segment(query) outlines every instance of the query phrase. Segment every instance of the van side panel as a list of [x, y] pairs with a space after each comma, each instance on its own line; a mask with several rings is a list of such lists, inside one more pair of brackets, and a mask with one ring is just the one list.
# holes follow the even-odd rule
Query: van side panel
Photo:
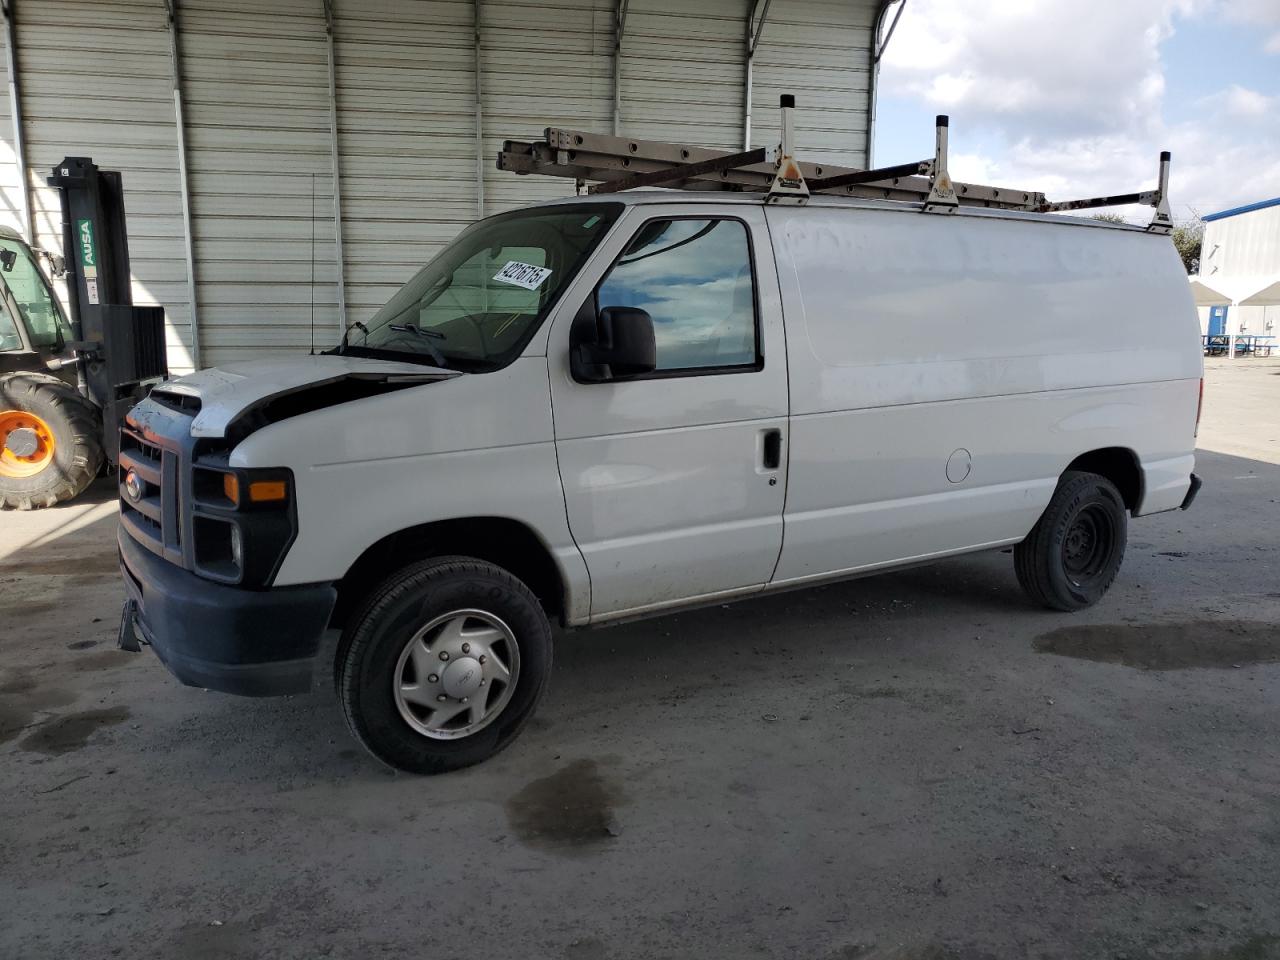
[[1022, 540], [1043, 510], [1064, 467], [1082, 453], [1109, 446], [1131, 449], [1142, 463], [1147, 494], [1140, 512], [1177, 507], [1188, 488], [1201, 366], [1197, 320], [1180, 262], [1168, 238], [1089, 225], [1055, 224], [965, 212], [947, 216], [812, 204], [805, 208], [769, 208], [786, 317], [792, 423], [784, 548], [774, 582], [802, 580]]

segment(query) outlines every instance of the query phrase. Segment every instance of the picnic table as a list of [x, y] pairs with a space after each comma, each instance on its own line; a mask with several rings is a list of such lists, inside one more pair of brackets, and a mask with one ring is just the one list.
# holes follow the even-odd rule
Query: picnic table
[[[1252, 357], [1257, 356], [1271, 356], [1275, 335], [1247, 334], [1236, 334], [1235, 339], [1235, 355]], [[1202, 334], [1202, 345], [1205, 354], [1209, 356], [1226, 356], [1230, 348], [1231, 335], [1227, 334]]]

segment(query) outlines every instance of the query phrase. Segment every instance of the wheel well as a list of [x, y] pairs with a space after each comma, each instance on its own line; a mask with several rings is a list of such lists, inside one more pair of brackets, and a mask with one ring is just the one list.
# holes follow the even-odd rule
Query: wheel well
[[1105, 477], [1117, 487], [1127, 508], [1133, 513], [1140, 505], [1143, 494], [1143, 476], [1137, 455], [1129, 448], [1111, 447], [1091, 451], [1078, 457], [1069, 464], [1066, 469], [1091, 472]]
[[340, 628], [373, 588], [392, 573], [412, 563], [435, 556], [460, 555], [487, 561], [503, 568], [526, 584], [538, 599], [550, 618], [562, 618], [565, 607], [564, 585], [557, 565], [549, 549], [529, 527], [519, 521], [497, 517], [479, 517], [432, 522], [412, 527], [383, 538], [365, 550], [338, 584], [338, 598], [331, 625]]

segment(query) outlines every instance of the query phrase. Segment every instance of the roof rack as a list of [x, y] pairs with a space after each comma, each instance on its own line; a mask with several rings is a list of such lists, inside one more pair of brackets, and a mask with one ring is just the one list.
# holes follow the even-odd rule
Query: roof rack
[[575, 179], [579, 193], [594, 195], [647, 187], [760, 193], [765, 203], [802, 204], [814, 195], [900, 200], [921, 203], [922, 212], [951, 213], [961, 205], [1047, 213], [1132, 204], [1150, 205], [1156, 209], [1147, 231], [1167, 234], [1173, 227], [1167, 198], [1170, 152], [1161, 153], [1156, 190], [1068, 201], [1051, 202], [1040, 192], [952, 181], [947, 169], [949, 118], [940, 114], [936, 119], [935, 154], [931, 158], [872, 170], [797, 161], [794, 148], [794, 95], [781, 96], [781, 139], [777, 147], [726, 152], [684, 144], [642, 140], [547, 127], [542, 141], [505, 140], [497, 160], [498, 169], [523, 174], [541, 174]]

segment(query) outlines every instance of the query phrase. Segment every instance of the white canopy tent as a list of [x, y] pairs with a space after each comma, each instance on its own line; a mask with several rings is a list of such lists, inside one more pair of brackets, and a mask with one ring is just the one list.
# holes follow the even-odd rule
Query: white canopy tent
[[1199, 276], [1192, 276], [1188, 278], [1196, 307], [1209, 306], [1230, 305], [1232, 301], [1231, 297], [1209, 286]]
[[[1223, 292], [1209, 285], [1200, 276], [1191, 276], [1189, 279], [1194, 301], [1197, 307], [1225, 306], [1230, 307], [1259, 306], [1280, 306], [1280, 277], [1268, 281], [1254, 278], [1244, 282], [1236, 281], [1231, 284], [1237, 292], [1235, 296]], [[1236, 355], [1236, 344], [1237, 334], [1232, 330], [1227, 333], [1229, 339], [1227, 356], [1234, 359]], [[1242, 290], [1253, 291], [1242, 296], [1237, 293]]]
[[1280, 278], [1277, 278], [1248, 296], [1238, 301], [1239, 306], [1275, 306], [1280, 305]]

